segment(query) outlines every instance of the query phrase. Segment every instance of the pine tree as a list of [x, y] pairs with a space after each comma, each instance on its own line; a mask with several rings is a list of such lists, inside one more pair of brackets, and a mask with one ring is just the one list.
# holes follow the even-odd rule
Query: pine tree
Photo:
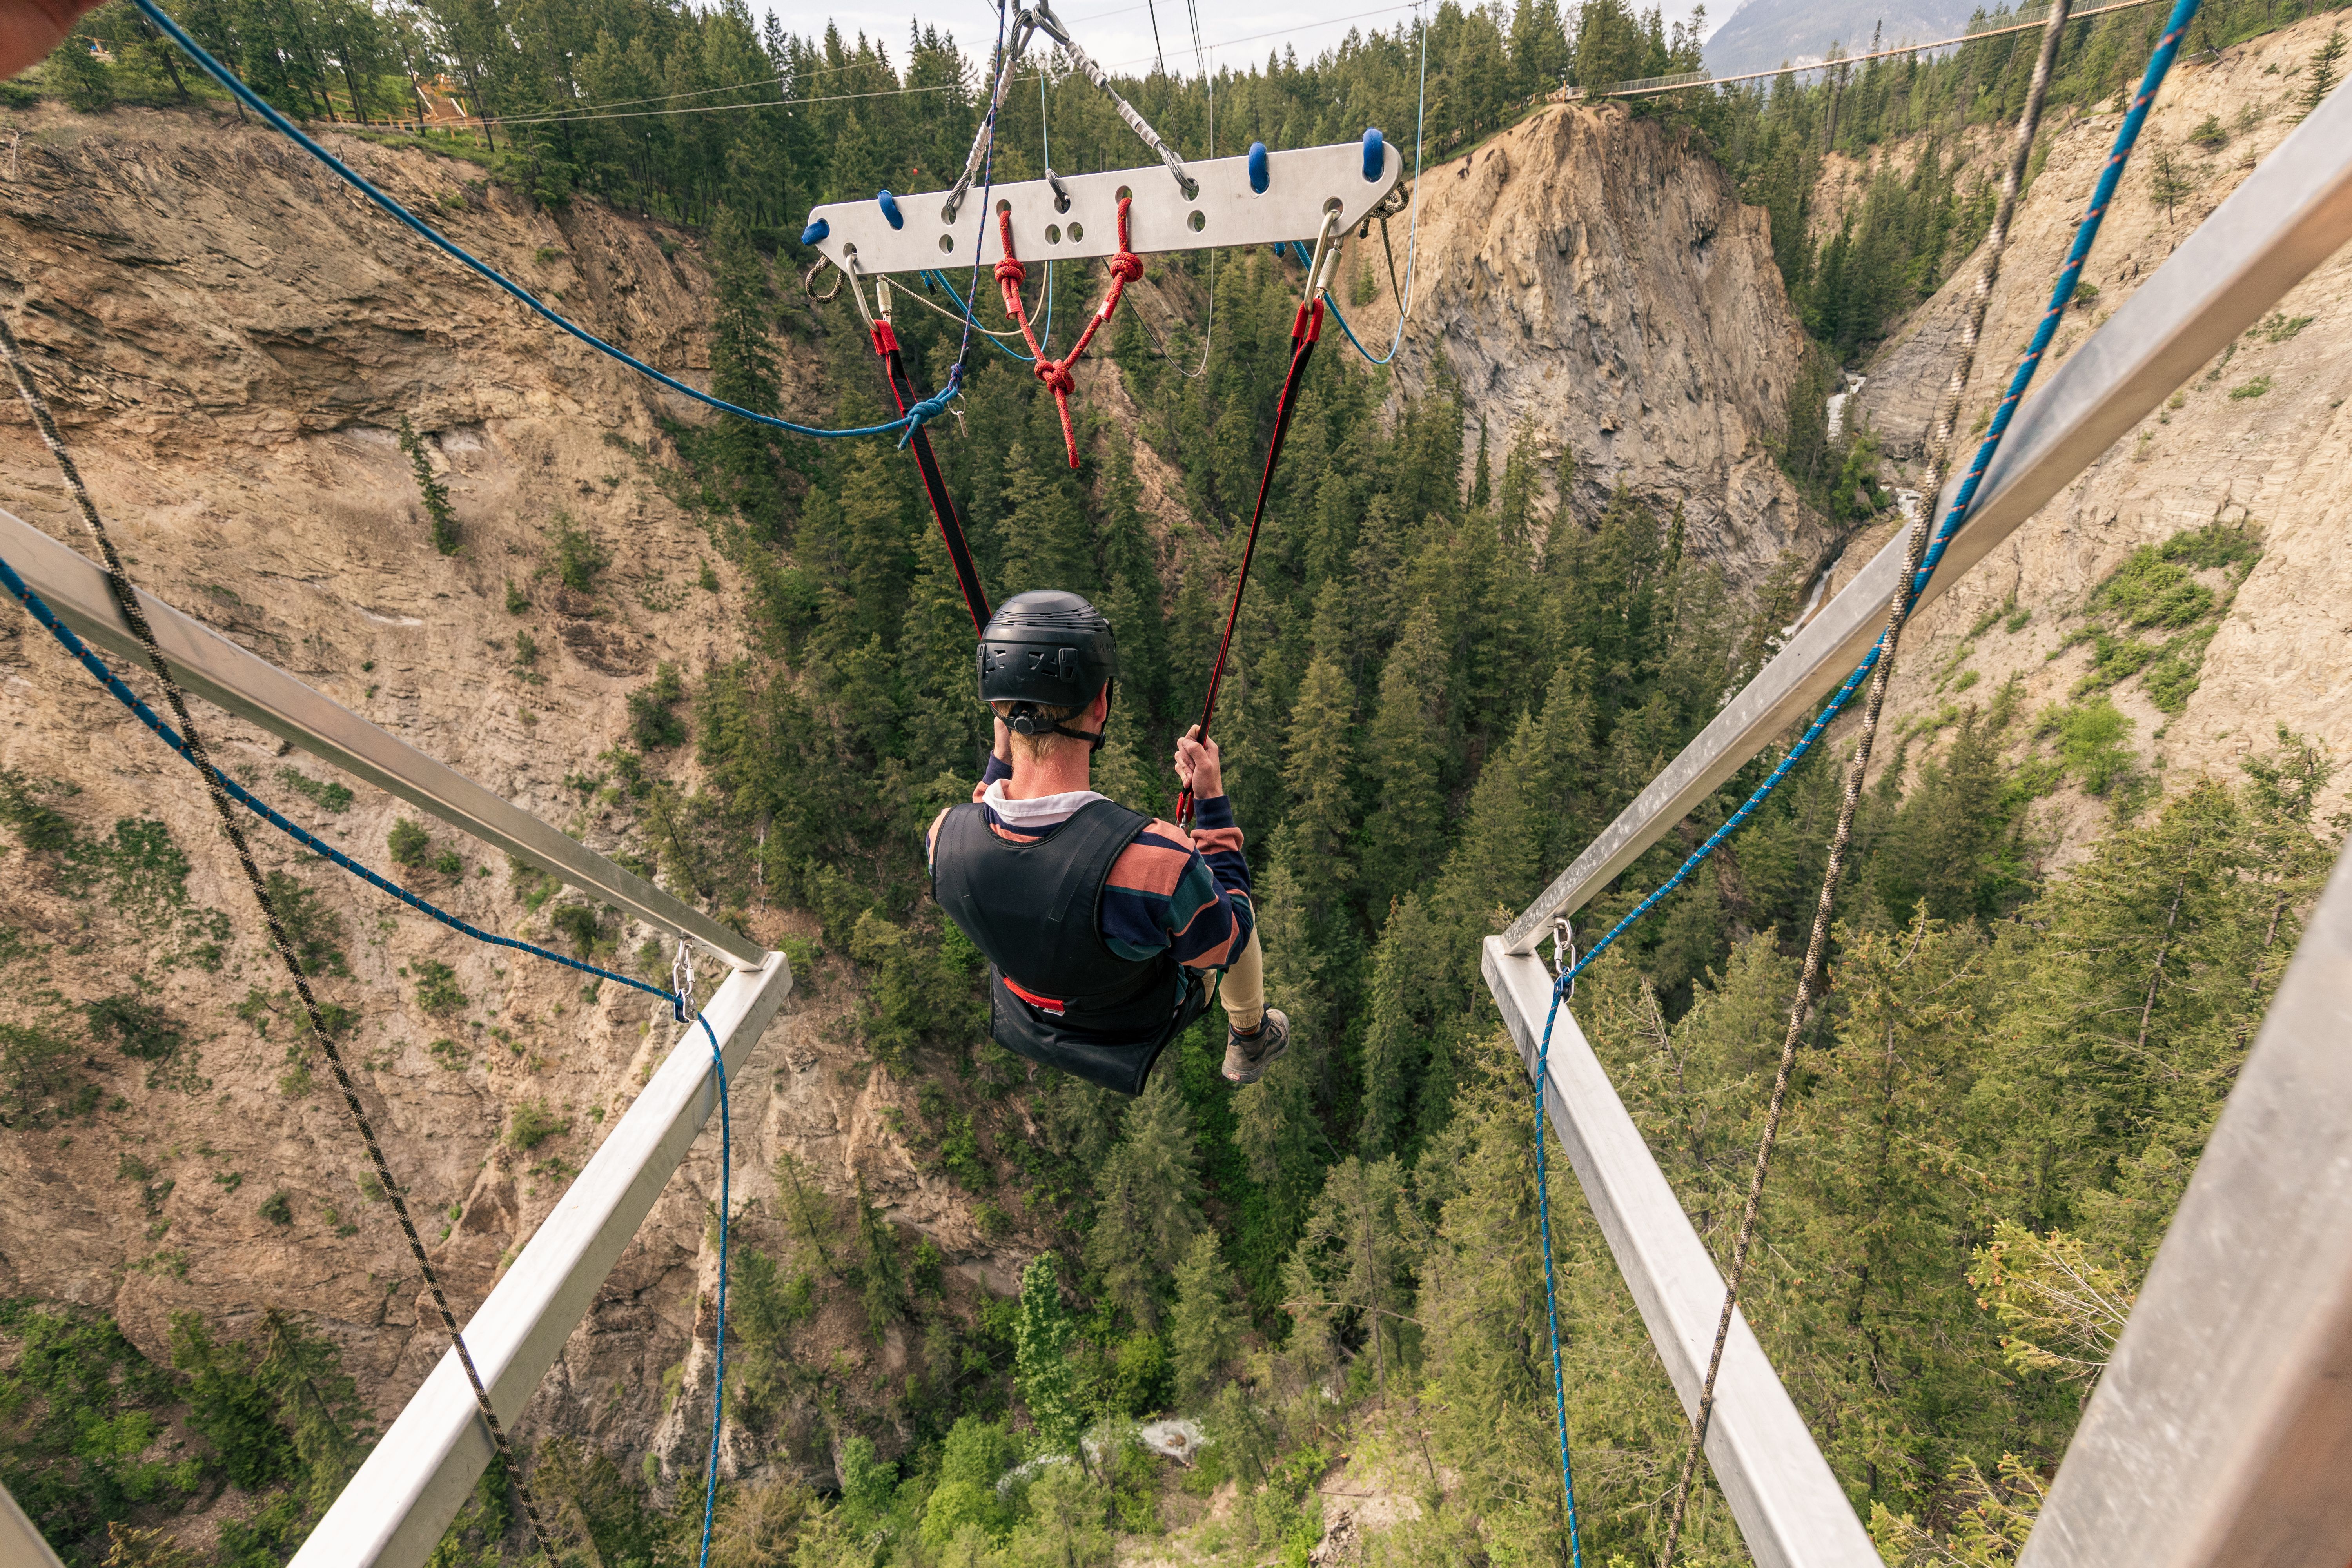
[[[781, 409], [781, 379], [778, 358], [768, 333], [775, 307], [764, 266], [751, 243], [749, 227], [732, 207], [721, 207], [712, 223], [709, 242], [712, 273], [711, 395], [758, 414], [775, 416]], [[784, 503], [772, 434], [766, 427], [736, 416], [719, 415], [709, 432], [709, 448], [730, 501], [763, 538], [774, 539], [783, 523]]]
[[398, 438], [400, 449], [409, 457], [421, 503], [428, 517], [428, 535], [439, 554], [455, 555], [460, 547], [461, 538], [446, 488], [434, 474], [424, 442], [414, 428], [407, 416], [403, 414]]
[[1355, 871], [1347, 853], [1354, 832], [1355, 805], [1351, 774], [1350, 731], [1355, 696], [1340, 667], [1327, 656], [1311, 663], [1293, 710], [1282, 777], [1292, 804], [1283, 829], [1287, 853], [1310, 912], [1319, 919], [1330, 913]]
[[1199, 1155], [1192, 1117], [1170, 1073], [1156, 1075], [1128, 1114], [1124, 1134], [1096, 1180], [1100, 1198], [1086, 1248], [1087, 1266], [1103, 1279], [1105, 1291], [1147, 1329], [1158, 1325], [1164, 1285], [1204, 1224], [1200, 1210]]
[[265, 1311], [258, 1339], [261, 1352], [255, 1377], [276, 1402], [278, 1419], [287, 1431], [304, 1476], [305, 1500], [313, 1517], [324, 1512], [363, 1459], [374, 1436], [365, 1404], [361, 1401], [354, 1381], [341, 1369], [340, 1353], [333, 1344], [273, 1308]]
[[1004, 545], [999, 576], [1005, 595], [1037, 589], [1055, 589], [1091, 595], [1096, 587], [1088, 547], [1086, 517], [1066, 473], [1042, 473], [1030, 444], [1018, 441], [1006, 452], [1003, 491]]
[[1421, 885], [1444, 854], [1443, 800], [1438, 774], [1446, 740], [1431, 687], [1443, 685], [1435, 613], [1425, 602], [1409, 617], [1382, 669], [1377, 706], [1368, 736], [1367, 771], [1373, 780], [1373, 805], [1364, 823], [1361, 870], [1362, 893], [1368, 906], [1383, 910], [1393, 898]]
[[1142, 515], [1139, 485], [1128, 443], [1112, 441], [1110, 460], [1104, 483], [1103, 594], [1098, 605], [1112, 625], [1120, 652], [1120, 716], [1129, 736], [1142, 745], [1151, 721], [1160, 712], [1168, 692], [1167, 637], [1161, 609], [1162, 591], [1158, 560]]
[[1175, 1301], [1168, 1330], [1176, 1378], [1176, 1397], [1181, 1405], [1196, 1405], [1212, 1393], [1223, 1369], [1238, 1352], [1245, 1322], [1234, 1300], [1234, 1280], [1223, 1259], [1218, 1237], [1206, 1229], [1195, 1237], [1175, 1272]]
[[1373, 1360], [1376, 1383], [1384, 1399], [1409, 1292], [1411, 1273], [1419, 1255], [1406, 1236], [1408, 1194], [1403, 1169], [1394, 1155], [1374, 1162], [1350, 1157], [1331, 1167], [1285, 1269], [1285, 1306], [1294, 1319], [1293, 1350], [1305, 1336], [1322, 1339], [1327, 1353], [1336, 1352], [1342, 1327], [1353, 1328]]
[[890, 460], [898, 455], [877, 443], [864, 443], [852, 451], [840, 491], [844, 584], [855, 607], [848, 627], [860, 641], [879, 637], [887, 643], [898, 634], [915, 562], [915, 534], [908, 497], [903, 487], [904, 464]]
[[81, 113], [96, 113], [110, 108], [116, 100], [111, 68], [97, 58], [93, 48], [94, 35], [85, 30], [86, 24], [71, 32], [50, 57], [46, 79], [58, 83], [58, 90], [70, 109]]
[[1405, 1148], [1417, 1125], [1425, 1131], [1442, 1123], [1450, 1106], [1451, 1072], [1439, 1035], [1440, 1022], [1458, 1006], [1459, 986], [1448, 982], [1449, 944], [1441, 939], [1417, 894], [1409, 891], [1395, 902], [1373, 952], [1363, 1054], [1362, 1116], [1356, 1147], [1368, 1159], [1380, 1159]]
[[2297, 119], [2304, 118], [2314, 112], [2331, 93], [2341, 78], [2341, 62], [2346, 53], [2347, 42], [2343, 29], [2338, 26], [2317, 47], [2307, 68], [2307, 82], [2295, 102], [2301, 112]]
[[878, 1343], [889, 1324], [904, 1313], [908, 1303], [903, 1270], [894, 1228], [871, 1201], [862, 1172], [856, 1183], [856, 1211], [861, 1271], [861, 1296], [869, 1331]]
[[1061, 1301], [1057, 1258], [1050, 1252], [1033, 1258], [1023, 1271], [1014, 1331], [1017, 1385], [1040, 1445], [1046, 1453], [1077, 1455], [1083, 1419], [1067, 1346], [1075, 1329]]

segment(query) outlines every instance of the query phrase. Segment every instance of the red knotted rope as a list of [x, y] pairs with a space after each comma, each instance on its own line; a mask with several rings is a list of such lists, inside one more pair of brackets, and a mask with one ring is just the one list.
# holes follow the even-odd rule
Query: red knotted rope
[[1129, 218], [1131, 197], [1120, 198], [1117, 215], [1118, 249], [1108, 260], [1111, 280], [1107, 293], [1067, 353], [1058, 361], [1048, 359], [1031, 328], [1020, 294], [1027, 271], [1014, 253], [1009, 209], [999, 210], [1002, 258], [992, 270], [1003, 295], [1007, 314], [1018, 324], [1034, 357], [1034, 374], [1055, 396], [1066, 441], [1068, 464], [1074, 470], [1080, 466], [1067, 396], [1074, 384], [1070, 369], [1118, 306], [1125, 287], [1143, 276], [1143, 260], [1130, 248]]

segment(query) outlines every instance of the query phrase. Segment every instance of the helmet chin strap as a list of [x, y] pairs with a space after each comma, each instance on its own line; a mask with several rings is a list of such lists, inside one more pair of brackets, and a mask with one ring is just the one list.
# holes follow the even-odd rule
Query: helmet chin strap
[[1108, 712], [1111, 701], [1115, 700], [1115, 680], [1106, 682], [1106, 715], [1103, 729], [1093, 733], [1075, 729], [1063, 721], [1042, 722], [1034, 710], [1037, 704], [1015, 703], [1014, 713], [1006, 719], [1007, 727], [1026, 737], [1047, 733], [1080, 740], [1088, 742], [1090, 754], [1100, 751], [1107, 740]]

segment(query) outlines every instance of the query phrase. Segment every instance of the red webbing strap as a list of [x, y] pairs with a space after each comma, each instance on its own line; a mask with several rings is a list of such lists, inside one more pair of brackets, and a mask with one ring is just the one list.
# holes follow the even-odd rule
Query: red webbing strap
[[1055, 395], [1066, 442], [1068, 467], [1076, 470], [1080, 465], [1067, 399], [1073, 385], [1070, 369], [1118, 305], [1125, 287], [1143, 275], [1144, 264], [1129, 245], [1129, 196], [1119, 199], [1117, 216], [1118, 249], [1108, 261], [1111, 280], [1107, 293], [1067, 353], [1059, 362], [1046, 358], [1032, 329], [1019, 292], [1025, 279], [1025, 267], [1015, 256], [1008, 210], [999, 211], [1002, 258], [993, 269], [1009, 316], [1018, 324], [1034, 359], [1034, 374]]
[[[1310, 304], [1301, 304], [1293, 323], [1293, 357], [1278, 400], [1276, 416], [1227, 620], [1211, 677], [1195, 739], [1207, 741], [1264, 511], [1305, 370], [1318, 334], [1325, 309], [1319, 291]], [[1176, 809], [1178, 824], [1189, 827], [1192, 820], [1193, 798], [1189, 788], [1181, 792]]]
[[[909, 433], [908, 443], [915, 456], [933, 512], [977, 634], [984, 628], [992, 611], [966, 541], [961, 521], [924, 428], [918, 425]], [[896, 336], [887, 320], [873, 322], [873, 342], [898, 414], [903, 416], [917, 400], [906, 374]]]

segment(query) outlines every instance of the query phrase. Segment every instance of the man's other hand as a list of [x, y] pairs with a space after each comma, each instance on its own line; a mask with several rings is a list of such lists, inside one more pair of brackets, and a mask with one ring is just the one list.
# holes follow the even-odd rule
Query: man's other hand
[[96, 8], [104, 0], [0, 0], [0, 77], [14, 77], [52, 54], [82, 15]]
[[1174, 762], [1175, 770], [1181, 783], [1196, 800], [1218, 797], [1223, 795], [1219, 749], [1216, 742], [1202, 742], [1198, 738], [1201, 730], [1195, 725], [1178, 740]]

